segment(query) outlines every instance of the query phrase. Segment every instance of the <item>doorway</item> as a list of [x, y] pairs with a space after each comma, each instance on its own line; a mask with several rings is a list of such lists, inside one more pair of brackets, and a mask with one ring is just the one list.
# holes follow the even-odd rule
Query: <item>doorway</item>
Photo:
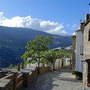
[[88, 62], [88, 86], [90, 86], [90, 62]]

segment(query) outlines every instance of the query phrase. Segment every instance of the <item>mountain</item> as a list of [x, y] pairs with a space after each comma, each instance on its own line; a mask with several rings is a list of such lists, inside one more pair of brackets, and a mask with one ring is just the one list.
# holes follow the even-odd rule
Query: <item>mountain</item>
[[0, 26], [0, 67], [6, 67], [10, 64], [15, 64], [16, 66], [16, 64], [21, 62], [22, 61], [20, 57], [24, 54], [25, 50], [25, 46], [27, 45], [27, 41], [33, 40], [37, 37], [35, 36], [43, 35], [48, 36], [48, 35], [53, 37], [54, 39], [54, 43], [51, 47], [50, 45], [50, 48], [62, 47], [71, 46], [72, 44], [72, 37], [70, 36], [64, 36], [54, 35], [39, 31], [27, 28], [16, 28], [6, 27]]

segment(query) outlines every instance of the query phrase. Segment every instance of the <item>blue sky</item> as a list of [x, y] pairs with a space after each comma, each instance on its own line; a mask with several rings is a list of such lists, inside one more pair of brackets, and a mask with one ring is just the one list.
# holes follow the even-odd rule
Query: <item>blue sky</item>
[[[1, 20], [0, 25], [6, 26], [19, 27], [28, 27], [42, 31], [43, 31], [54, 34], [54, 33], [60, 35], [67, 35], [71, 34], [76, 30], [79, 28], [80, 20], [80, 19], [84, 20], [87, 13], [89, 13], [89, 6], [90, 0], [0, 0], [0, 10], [1, 14], [0, 19]], [[13, 21], [13, 26], [12, 24]]]

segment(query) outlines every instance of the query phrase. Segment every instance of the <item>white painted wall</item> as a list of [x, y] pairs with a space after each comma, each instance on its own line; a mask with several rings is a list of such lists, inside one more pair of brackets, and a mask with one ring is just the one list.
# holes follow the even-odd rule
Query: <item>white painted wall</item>
[[[38, 67], [38, 63], [37, 62], [33, 64], [29, 63], [31, 64], [27, 64], [26, 69], [34, 68]], [[39, 67], [42, 67], [44, 65], [41, 63], [40, 62]], [[30, 58], [28, 58], [27, 61], [32, 59]]]
[[70, 58], [64, 58], [64, 66], [66, 66], [70, 65]]
[[82, 71], [82, 64], [81, 59], [84, 57], [81, 55], [83, 52], [83, 35], [82, 31], [78, 31], [77, 33], [76, 31], [76, 60], [75, 71], [83, 72]]
[[55, 69], [60, 69], [62, 66], [62, 59], [56, 59], [55, 65]]
[[[29, 63], [31, 64], [27, 64], [26, 69], [34, 68], [38, 67], [38, 63], [37, 62], [33, 64]], [[41, 63], [40, 62], [39, 67], [42, 67], [44, 65]]]

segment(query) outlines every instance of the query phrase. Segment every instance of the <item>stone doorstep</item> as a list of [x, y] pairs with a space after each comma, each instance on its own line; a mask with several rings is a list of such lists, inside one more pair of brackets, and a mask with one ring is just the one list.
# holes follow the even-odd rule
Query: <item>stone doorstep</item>
[[[9, 79], [0, 79], [0, 88], [8, 87], [8, 85], [12, 84], [11, 83], [11, 80]], [[1, 90], [2, 89], [0, 89], [0, 90]]]

